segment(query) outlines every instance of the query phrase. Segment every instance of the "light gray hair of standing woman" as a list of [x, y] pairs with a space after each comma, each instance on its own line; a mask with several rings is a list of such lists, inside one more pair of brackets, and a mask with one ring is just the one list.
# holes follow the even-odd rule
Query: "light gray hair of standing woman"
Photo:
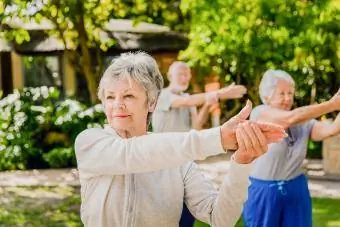
[[[129, 53], [124, 53], [113, 59], [111, 63], [104, 73], [99, 83], [98, 92], [98, 97], [103, 104], [104, 98], [105, 85], [109, 84], [121, 79], [126, 79], [129, 81], [133, 80], [137, 82], [145, 91], [148, 99], [148, 104], [153, 102], [157, 102], [158, 96], [164, 84], [163, 76], [161, 74], [156, 61], [152, 56], [144, 52], [127, 52]], [[148, 114], [148, 124], [150, 121], [152, 112]]]
[[266, 98], [270, 98], [273, 94], [276, 88], [277, 84], [279, 80], [284, 80], [290, 83], [294, 87], [295, 87], [295, 83], [292, 77], [286, 72], [282, 70], [278, 70], [268, 69], [264, 74], [261, 80], [259, 87], [259, 93], [262, 103], [267, 104], [266, 99]]
[[185, 68], [189, 70], [190, 70], [190, 67], [184, 62], [180, 61], [176, 61], [172, 63], [169, 67], [167, 74], [169, 80], [171, 81], [173, 76], [176, 74], [178, 69], [181, 68]]

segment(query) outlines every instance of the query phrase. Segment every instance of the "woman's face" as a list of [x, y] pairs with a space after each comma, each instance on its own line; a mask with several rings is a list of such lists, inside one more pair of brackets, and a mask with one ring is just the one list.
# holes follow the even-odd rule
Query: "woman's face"
[[173, 74], [171, 79], [172, 87], [176, 88], [181, 92], [182, 92], [188, 89], [191, 78], [191, 72], [189, 68], [179, 66], [175, 71], [174, 69], [174, 74]]
[[104, 100], [103, 102], [106, 116], [109, 123], [115, 130], [120, 131], [140, 131], [146, 130], [147, 118], [148, 112], [152, 109], [148, 107], [147, 96], [145, 91], [141, 85], [134, 80], [120, 79], [110, 83], [105, 87], [104, 94]]
[[276, 88], [273, 94], [267, 101], [268, 105], [277, 108], [286, 110], [290, 110], [292, 108], [294, 100], [294, 95], [295, 89], [293, 85], [287, 81], [285, 80], [279, 80], [277, 83]]

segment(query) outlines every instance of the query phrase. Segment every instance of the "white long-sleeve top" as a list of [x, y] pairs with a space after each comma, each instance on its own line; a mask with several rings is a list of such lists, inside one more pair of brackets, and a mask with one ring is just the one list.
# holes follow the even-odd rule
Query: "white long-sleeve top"
[[248, 177], [252, 166], [238, 164], [232, 160], [229, 171], [219, 191], [214, 190], [211, 182], [204, 177], [202, 173], [197, 170], [196, 165], [192, 160], [199, 160], [224, 152], [221, 145], [220, 128], [198, 131], [193, 130], [188, 133], [170, 133], [150, 134], [143, 136], [126, 139], [119, 137], [111, 127], [107, 126], [103, 129], [95, 128], [86, 130], [79, 134], [75, 143], [75, 148], [81, 186], [81, 219], [85, 226], [92, 227], [178, 227], [184, 201], [187, 205], [190, 211], [196, 218], [210, 224], [214, 227], [223, 227], [234, 226], [241, 215], [243, 204], [247, 197]]

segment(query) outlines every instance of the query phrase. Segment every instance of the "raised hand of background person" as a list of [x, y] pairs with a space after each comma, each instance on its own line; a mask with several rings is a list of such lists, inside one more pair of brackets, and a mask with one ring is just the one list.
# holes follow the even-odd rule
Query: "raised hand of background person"
[[218, 96], [217, 91], [212, 91], [210, 92], [206, 92], [205, 95], [205, 103], [209, 105], [211, 105], [215, 104], [219, 102], [219, 100]]
[[218, 99], [222, 100], [229, 99], [235, 99], [242, 98], [247, 92], [247, 90], [245, 86], [241, 85], [236, 85], [233, 83], [230, 85], [225, 87], [218, 90], [217, 93]]

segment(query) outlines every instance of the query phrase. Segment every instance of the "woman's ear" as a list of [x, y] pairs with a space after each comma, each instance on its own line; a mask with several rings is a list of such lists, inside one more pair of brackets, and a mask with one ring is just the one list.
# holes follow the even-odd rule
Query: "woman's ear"
[[169, 73], [167, 73], [167, 78], [170, 83], [172, 79], [172, 77], [170, 73]]
[[148, 112], [154, 112], [157, 102], [157, 99], [159, 98], [155, 98], [153, 99], [152, 100], [149, 104], [148, 107]]

